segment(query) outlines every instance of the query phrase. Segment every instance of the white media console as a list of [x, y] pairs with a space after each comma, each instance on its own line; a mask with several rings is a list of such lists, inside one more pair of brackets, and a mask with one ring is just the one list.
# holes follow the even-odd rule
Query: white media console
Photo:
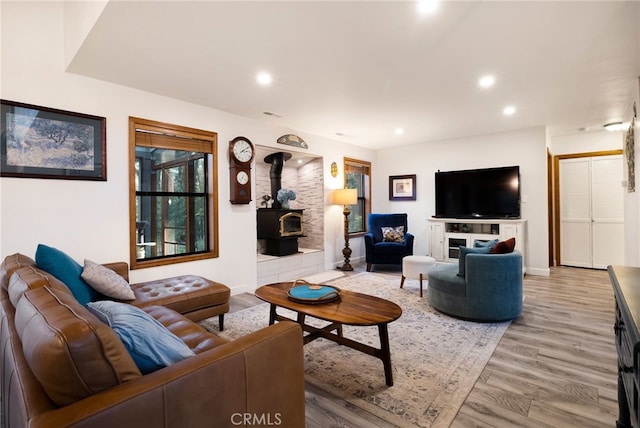
[[522, 255], [524, 264], [525, 254], [525, 236], [526, 220], [518, 219], [513, 220], [491, 219], [463, 219], [441, 218], [432, 218], [428, 220], [430, 232], [430, 256], [439, 261], [458, 261], [460, 246], [472, 247], [475, 240], [489, 240], [498, 239], [502, 241], [515, 236], [516, 248]]

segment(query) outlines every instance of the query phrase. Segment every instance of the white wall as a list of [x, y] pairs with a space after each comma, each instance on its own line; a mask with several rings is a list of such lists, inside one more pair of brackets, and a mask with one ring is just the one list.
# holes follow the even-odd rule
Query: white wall
[[562, 136], [551, 137], [549, 147], [553, 156], [568, 154], [615, 150], [619, 150], [623, 148], [623, 131], [610, 132], [602, 129], [602, 131], [586, 132]]
[[[636, 117], [634, 133], [635, 140], [634, 149], [634, 158], [633, 158], [635, 173], [635, 192], [625, 192], [625, 265], [640, 267], [640, 177], [639, 173], [640, 163], [640, 121]], [[633, 99], [634, 99], [636, 109], [640, 109], [640, 78], [638, 78]], [[624, 172], [626, 177], [628, 173], [628, 152], [623, 138], [623, 147], [625, 147], [625, 159]], [[626, 116], [630, 122], [633, 117], [633, 106], [629, 106]]]
[[[409, 230], [415, 235], [414, 254], [429, 254], [429, 232], [426, 220], [435, 214], [435, 173], [438, 169], [443, 171], [519, 165], [521, 177], [521, 217], [527, 220], [527, 244], [525, 248], [525, 264], [529, 274], [548, 275], [548, 247], [546, 153], [546, 133], [544, 128], [534, 128], [518, 131], [456, 139], [378, 151], [378, 161], [374, 170], [374, 181], [373, 212], [407, 212], [409, 216]], [[417, 201], [388, 201], [388, 179], [390, 175], [416, 174]]]
[[[38, 242], [62, 249], [82, 264], [84, 258], [104, 262], [129, 259], [128, 174], [128, 116], [134, 116], [218, 132], [218, 190], [220, 258], [132, 271], [131, 280], [136, 282], [189, 273], [201, 275], [226, 284], [236, 293], [256, 288], [256, 252], [255, 201], [249, 205], [232, 205], [228, 202], [229, 184], [227, 151], [228, 141], [241, 134], [256, 144], [275, 147], [277, 138], [291, 132], [298, 134], [309, 144], [309, 152], [323, 157], [325, 176], [324, 185], [327, 190], [343, 187], [342, 170], [336, 178], [330, 176], [330, 164], [334, 161], [341, 165], [344, 156], [373, 161], [376, 156], [372, 151], [200, 106], [65, 72], [63, 5], [58, 2], [1, 2], [1, 46], [2, 52], [0, 97], [8, 100], [107, 117], [107, 182], [11, 178], [0, 178], [0, 257], [19, 252], [33, 257]], [[330, 268], [340, 261], [343, 244], [341, 207], [325, 206], [325, 265]]]

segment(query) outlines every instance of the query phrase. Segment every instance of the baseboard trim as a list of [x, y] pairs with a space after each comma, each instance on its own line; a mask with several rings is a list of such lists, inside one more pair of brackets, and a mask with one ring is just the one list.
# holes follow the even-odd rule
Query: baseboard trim
[[535, 268], [527, 267], [526, 270], [526, 275], [543, 276], [550, 276], [551, 270], [548, 268]]
[[245, 293], [249, 293], [253, 294], [256, 288], [255, 286], [247, 285], [243, 285], [235, 287], [234, 287], [230, 289], [230, 291], [231, 295], [235, 295]]

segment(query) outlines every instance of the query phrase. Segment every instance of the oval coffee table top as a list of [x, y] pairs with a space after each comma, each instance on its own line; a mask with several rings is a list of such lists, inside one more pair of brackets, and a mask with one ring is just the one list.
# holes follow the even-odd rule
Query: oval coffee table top
[[399, 318], [403, 311], [396, 303], [377, 297], [361, 293], [340, 289], [340, 298], [334, 302], [318, 304], [307, 304], [294, 302], [288, 298], [288, 290], [293, 286], [293, 282], [280, 282], [259, 287], [255, 292], [256, 297], [269, 303], [307, 315], [328, 321], [348, 325], [370, 326], [389, 323]]

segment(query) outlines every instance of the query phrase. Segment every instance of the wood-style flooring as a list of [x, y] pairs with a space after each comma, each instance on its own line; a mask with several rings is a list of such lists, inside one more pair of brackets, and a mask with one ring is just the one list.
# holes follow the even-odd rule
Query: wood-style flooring
[[[614, 316], [614, 303], [613, 292], [606, 271], [563, 267], [553, 267], [549, 277], [526, 275], [523, 286], [525, 298], [522, 316], [510, 325], [477, 382], [465, 401], [451, 427], [614, 427], [617, 417], [617, 376], [616, 353], [613, 330]], [[388, 427], [392, 426], [373, 415], [356, 408], [307, 382], [306, 397], [307, 428], [346, 427]], [[261, 302], [253, 296], [246, 294], [231, 297], [231, 311], [239, 310]], [[383, 273], [401, 275], [399, 270], [379, 270]], [[354, 274], [363, 271], [363, 266], [356, 266]]]

